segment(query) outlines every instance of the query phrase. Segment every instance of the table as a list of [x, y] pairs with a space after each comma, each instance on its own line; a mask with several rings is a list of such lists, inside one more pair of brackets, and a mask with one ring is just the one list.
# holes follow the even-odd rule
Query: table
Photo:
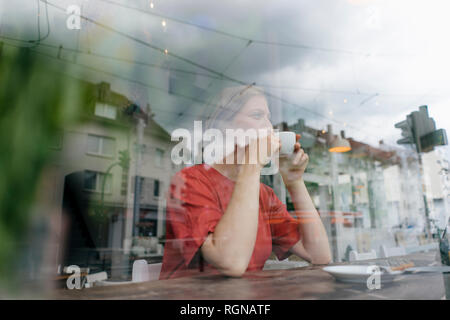
[[[357, 300], [376, 299], [445, 299], [444, 277], [450, 276], [439, 273], [403, 275], [393, 282], [388, 284], [382, 284], [381, 289], [369, 290], [366, 285], [338, 282], [326, 272], [322, 270], [322, 266], [308, 266], [294, 269], [255, 271], [246, 273], [242, 278], [230, 278], [219, 275], [202, 275], [191, 277], [141, 283], [125, 284], [116, 286], [98, 287], [80, 290], [59, 290], [50, 298], [59, 299], [155, 299], [223, 300], [245, 300], [250, 299], [261, 300], [294, 299], [353, 299]], [[424, 253], [417, 253], [399, 257], [414, 262], [416, 266], [424, 266], [436, 264], [436, 251]], [[386, 259], [375, 259], [357, 263], [360, 264], [386, 263]]]

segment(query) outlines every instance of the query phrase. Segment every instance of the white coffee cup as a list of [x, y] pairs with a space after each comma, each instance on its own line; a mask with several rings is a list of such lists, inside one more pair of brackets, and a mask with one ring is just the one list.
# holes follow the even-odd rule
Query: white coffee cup
[[295, 132], [286, 131], [278, 132], [278, 136], [280, 140], [281, 146], [279, 154], [282, 155], [288, 155], [293, 154], [296, 141], [296, 136]]

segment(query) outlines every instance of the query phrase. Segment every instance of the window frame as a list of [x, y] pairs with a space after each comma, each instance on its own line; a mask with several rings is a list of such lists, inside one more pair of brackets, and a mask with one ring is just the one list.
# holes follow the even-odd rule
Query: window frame
[[[117, 120], [117, 107], [109, 104], [100, 102], [96, 102], [95, 104], [94, 111], [94, 115], [97, 117], [103, 118], [111, 120]], [[104, 110], [107, 110], [107, 108], [110, 108], [114, 110], [114, 117], [107, 116], [107, 112]], [[98, 111], [100, 108], [101, 107], [101, 112], [97, 113], [97, 109]]]
[[164, 162], [165, 150], [157, 147], [155, 149], [155, 166], [160, 168], [164, 168], [165, 167]]
[[[87, 192], [96, 193], [102, 194], [101, 193], [101, 187], [102, 189], [101, 183], [102, 183], [101, 179], [98, 178], [101, 176], [106, 177], [110, 177], [110, 185], [109, 189], [108, 186], [107, 182], [105, 185], [105, 189], [104, 194], [111, 195], [113, 192], [113, 174], [111, 173], [106, 174], [106, 173], [98, 171], [86, 169], [82, 172], [84, 173], [83, 180], [83, 190]], [[95, 173], [95, 189], [92, 189], [86, 188], [86, 182], [85, 184], [86, 177], [86, 173]]]
[[[89, 134], [91, 133], [87, 134], [86, 149], [86, 154], [92, 156], [101, 157], [111, 159], [115, 159], [116, 147], [116, 139], [113, 137], [99, 135], [95, 134]], [[88, 150], [89, 142], [89, 138], [91, 137], [95, 137], [99, 139], [99, 143], [98, 148], [100, 152], [101, 153], [98, 153], [92, 152]], [[113, 149], [114, 149], [112, 154], [108, 154], [102, 153], [103, 149], [104, 141], [105, 139], [109, 139], [113, 141], [114, 145]]]
[[[159, 198], [161, 194], [161, 181], [158, 179], [153, 179], [153, 197], [155, 198]], [[156, 188], [158, 191], [158, 193], [156, 196], [155, 192]], [[157, 188], [156, 187], [157, 184]]]

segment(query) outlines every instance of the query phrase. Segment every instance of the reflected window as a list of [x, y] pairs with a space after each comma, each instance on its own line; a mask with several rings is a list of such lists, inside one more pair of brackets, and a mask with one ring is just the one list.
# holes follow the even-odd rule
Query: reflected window
[[117, 116], [117, 107], [102, 103], [97, 103], [95, 107], [95, 115], [101, 117], [110, 119], [115, 120]]
[[159, 197], [160, 193], [160, 181], [156, 179], [157, 180], [154, 180], [153, 194], [155, 197]]
[[113, 138], [106, 137], [88, 134], [87, 149], [87, 153], [93, 155], [105, 156], [110, 157], [114, 157], [115, 149], [115, 139]]
[[164, 166], [163, 165], [164, 154], [164, 150], [157, 148], [156, 147], [155, 156], [155, 164], [160, 167]]
[[[112, 191], [112, 176], [111, 174], [105, 175], [104, 173], [95, 171], [86, 170], [85, 172], [84, 170], [84, 188], [86, 191], [97, 192], [111, 193]], [[104, 184], [104, 190], [102, 190], [103, 186], [103, 182]], [[106, 181], [103, 180], [106, 179]]]

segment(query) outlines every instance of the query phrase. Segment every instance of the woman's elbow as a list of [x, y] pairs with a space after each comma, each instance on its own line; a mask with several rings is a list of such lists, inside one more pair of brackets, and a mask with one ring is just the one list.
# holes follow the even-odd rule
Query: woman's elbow
[[313, 261], [313, 264], [320, 265], [326, 265], [330, 263], [331, 262], [331, 258], [320, 258], [322, 259], [317, 259]]
[[245, 270], [243, 271], [240, 269], [224, 269], [223, 271], [222, 269], [222, 274], [229, 277], [239, 278], [242, 277], [245, 272]]
[[224, 275], [232, 277], [241, 277], [245, 272], [248, 267], [248, 261], [245, 261], [245, 259], [241, 259], [234, 256], [231, 256], [219, 251], [213, 244], [212, 239], [207, 239], [202, 247], [202, 254], [206, 261], [211, 264]]
[[331, 263], [332, 259], [330, 254], [324, 254], [326, 255], [315, 256], [317, 257], [312, 257], [311, 262], [313, 264], [321, 265], [325, 265]]
[[245, 264], [236, 264], [235, 262], [235, 264], [225, 267], [224, 267], [220, 269], [221, 273], [227, 276], [231, 277], [235, 277], [239, 278], [243, 276], [243, 275], [246, 271], [247, 267]]

